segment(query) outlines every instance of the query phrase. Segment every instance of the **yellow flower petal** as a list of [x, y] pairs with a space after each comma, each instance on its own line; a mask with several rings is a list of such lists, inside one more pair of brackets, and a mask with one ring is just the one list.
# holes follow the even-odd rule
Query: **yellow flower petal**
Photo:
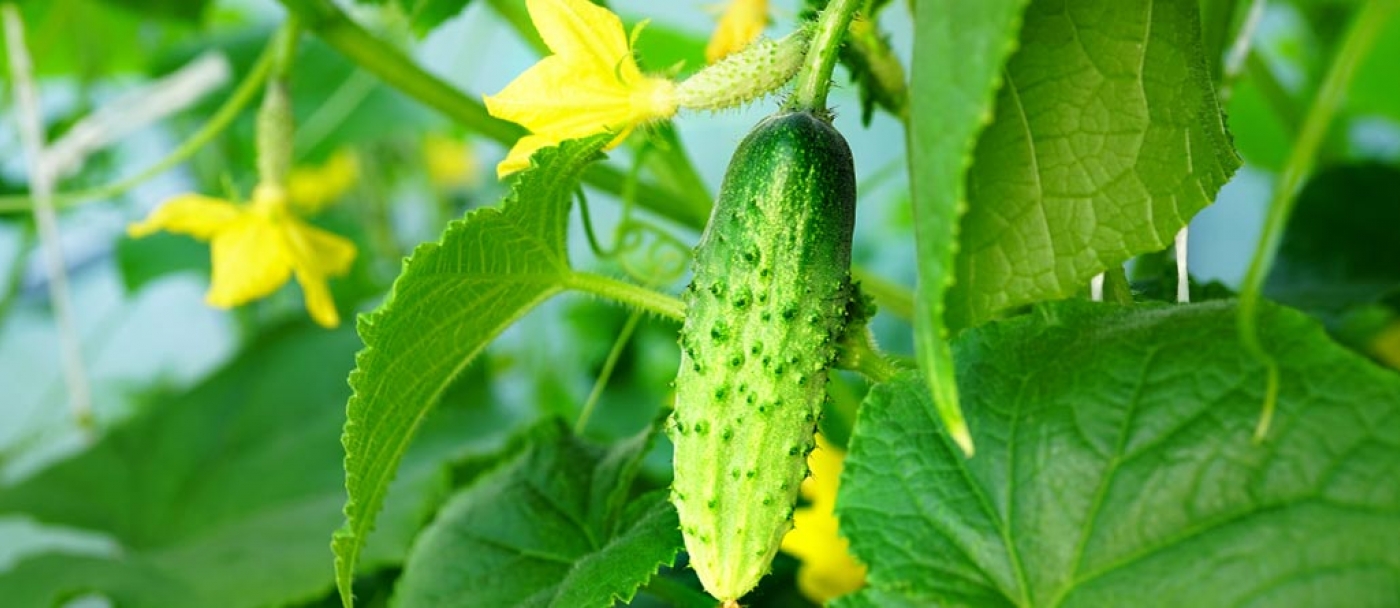
[[823, 436], [817, 435], [818, 447], [807, 457], [812, 475], [803, 482], [801, 490], [810, 502], [810, 506], [797, 509], [794, 514], [794, 527], [783, 539], [781, 549], [803, 561], [798, 573], [798, 588], [811, 600], [822, 603], [858, 589], [864, 585], [866, 569], [849, 554], [849, 543], [839, 535], [838, 521], [834, 514], [835, 503], [844, 456], [841, 451], [828, 443]]
[[851, 558], [843, 543], [836, 558], [828, 561], [805, 561], [799, 568], [797, 580], [799, 590], [810, 599], [819, 604], [824, 604], [829, 601], [862, 588], [865, 584], [866, 568]]
[[311, 318], [318, 324], [328, 329], [338, 327], [340, 319], [325, 277], [314, 273], [297, 270], [295, 274], [297, 280], [303, 291], [306, 307]]
[[130, 236], [140, 238], [161, 230], [190, 235], [203, 240], [209, 240], [219, 231], [242, 217], [247, 211], [229, 202], [196, 194], [184, 194], [170, 199], [152, 212], [145, 220], [131, 225], [126, 229]]
[[354, 243], [348, 239], [313, 226], [299, 219], [289, 216], [284, 219], [281, 226], [287, 249], [290, 254], [293, 266], [297, 269], [331, 277], [343, 275], [348, 272], [357, 254]]
[[340, 149], [322, 165], [314, 167], [299, 167], [292, 170], [287, 179], [286, 190], [288, 200], [295, 206], [298, 211], [306, 215], [315, 214], [341, 197], [352, 188], [359, 175], [358, 159], [351, 149]]
[[731, 0], [719, 21], [715, 31], [706, 49], [706, 59], [710, 64], [744, 48], [760, 36], [768, 23], [768, 0]]
[[632, 59], [626, 35], [620, 19], [610, 11], [587, 0], [527, 0], [527, 10], [542, 39], [556, 56], [568, 58], [571, 63], [584, 64], [590, 70], [611, 74], [615, 69], [624, 82], [640, 77], [640, 70]]
[[303, 291], [306, 307], [312, 319], [323, 327], [332, 328], [339, 325], [339, 317], [327, 283], [327, 278], [342, 275], [348, 272], [357, 252], [353, 242], [345, 238], [312, 226], [294, 217], [285, 217], [283, 232], [291, 256], [296, 278]]
[[511, 149], [506, 158], [497, 165], [497, 174], [499, 179], [513, 173], [529, 167], [530, 157], [538, 150], [542, 148], [556, 145], [560, 142], [542, 136], [530, 135], [521, 138]]
[[212, 272], [211, 287], [205, 299], [210, 305], [223, 308], [233, 307], [270, 294], [288, 280], [292, 267], [292, 258], [284, 243], [283, 235], [273, 220], [257, 214], [245, 214], [242, 219], [219, 231], [211, 241]]
[[677, 109], [674, 83], [660, 78], [644, 78], [628, 85], [621, 84], [611, 72], [583, 71], [563, 57], [556, 55], [543, 59], [518, 77], [497, 95], [484, 97], [488, 112], [497, 117], [521, 124], [535, 134], [549, 136], [557, 141], [585, 137], [608, 131], [617, 131], [645, 121], [671, 117]]
[[527, 0], [530, 14], [545, 41], [555, 53], [528, 69], [496, 95], [484, 97], [489, 114], [523, 125], [538, 138], [515, 150], [497, 170], [502, 176], [525, 166], [529, 153], [545, 145], [606, 132], [627, 133], [641, 123], [673, 116], [678, 108], [675, 84], [667, 79], [643, 76], [632, 55], [628, 40], [618, 16], [585, 0]]

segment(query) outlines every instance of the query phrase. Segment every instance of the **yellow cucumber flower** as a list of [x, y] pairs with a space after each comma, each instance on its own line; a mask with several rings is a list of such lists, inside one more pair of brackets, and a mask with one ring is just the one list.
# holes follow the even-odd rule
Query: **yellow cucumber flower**
[[801, 492], [810, 502], [809, 506], [798, 508], [794, 514], [794, 527], [783, 539], [781, 549], [802, 561], [798, 574], [798, 585], [803, 594], [816, 603], [821, 604], [861, 588], [865, 583], [866, 567], [858, 563], [848, 552], [849, 542], [838, 535], [838, 519], [833, 515], [844, 457], [843, 452], [830, 444], [819, 434], [817, 438], [817, 448], [807, 457], [812, 475], [802, 482]]
[[730, 0], [719, 20], [714, 33], [706, 48], [706, 58], [709, 63], [713, 63], [744, 48], [760, 36], [768, 23], [768, 0]]
[[287, 198], [294, 208], [303, 215], [311, 215], [317, 213], [342, 196], [352, 187], [359, 177], [359, 163], [354, 151], [348, 148], [342, 148], [335, 152], [323, 165], [315, 167], [298, 167], [293, 169], [287, 177]]
[[290, 210], [287, 192], [280, 188], [261, 185], [255, 189], [252, 204], [244, 205], [196, 194], [185, 194], [174, 197], [156, 209], [144, 220], [128, 227], [128, 234], [136, 239], [161, 230], [188, 235], [211, 242], [212, 276], [206, 302], [214, 307], [229, 308], [269, 295], [294, 275], [303, 290], [307, 309], [313, 321], [329, 329], [339, 324], [339, 317], [327, 284], [328, 278], [346, 274], [356, 255], [356, 248], [350, 240], [307, 224]]
[[481, 179], [476, 152], [465, 139], [449, 137], [438, 133], [429, 133], [422, 139], [422, 154], [429, 180], [436, 188], [445, 189], [477, 185]]
[[618, 133], [611, 145], [618, 145], [639, 124], [672, 117], [678, 109], [675, 84], [668, 79], [643, 75], [632, 54], [629, 40], [617, 15], [586, 0], [527, 0], [527, 9], [542, 39], [554, 54], [542, 59], [495, 95], [484, 97], [489, 114], [524, 126], [532, 133], [520, 139], [496, 169], [500, 178], [527, 167], [531, 153], [541, 148], [556, 145], [563, 141], [608, 132]]

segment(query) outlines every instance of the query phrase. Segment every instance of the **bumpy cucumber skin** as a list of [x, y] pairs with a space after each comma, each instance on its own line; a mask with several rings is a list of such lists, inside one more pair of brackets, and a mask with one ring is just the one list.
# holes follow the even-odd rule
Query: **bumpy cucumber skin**
[[826, 392], [827, 371], [834, 358], [836, 341], [845, 327], [852, 290], [849, 277], [850, 252], [855, 210], [855, 182], [852, 156], [844, 138], [826, 121], [808, 112], [783, 112], [765, 119], [739, 144], [727, 171], [716, 206], [695, 253], [693, 281], [682, 296], [688, 310], [681, 333], [682, 359], [675, 383], [676, 401], [667, 431], [675, 447], [672, 495], [691, 562], [707, 591], [726, 603], [742, 597], [765, 575], [790, 525], [800, 483], [808, 472], [806, 457], [813, 447], [815, 427]]

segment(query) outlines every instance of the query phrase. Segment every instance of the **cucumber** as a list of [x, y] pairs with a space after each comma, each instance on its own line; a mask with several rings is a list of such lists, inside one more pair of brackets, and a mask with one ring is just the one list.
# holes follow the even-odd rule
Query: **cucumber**
[[845, 139], [824, 119], [807, 111], [787, 111], [766, 118], [740, 143], [729, 165], [716, 206], [694, 255], [692, 282], [681, 295], [688, 309], [680, 335], [682, 359], [675, 383], [676, 402], [666, 431], [674, 444], [673, 497], [691, 563], [707, 591], [730, 606], [754, 587], [767, 572], [791, 521], [799, 487], [807, 472], [806, 457], [813, 447], [817, 419], [826, 396], [827, 372], [836, 355], [836, 343], [845, 327], [852, 290], [849, 274], [855, 203], [853, 159]]

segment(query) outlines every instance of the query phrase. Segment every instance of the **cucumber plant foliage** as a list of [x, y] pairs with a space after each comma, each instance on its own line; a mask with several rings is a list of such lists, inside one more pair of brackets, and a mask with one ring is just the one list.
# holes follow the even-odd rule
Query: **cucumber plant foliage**
[[637, 588], [648, 581], [660, 565], [671, 566], [681, 547], [676, 513], [661, 491], [633, 493], [639, 464], [656, 435], [651, 427], [606, 449], [588, 444], [552, 418], [525, 432], [517, 454], [451, 498], [432, 525], [422, 532], [406, 562], [404, 575], [395, 591], [395, 602], [407, 606], [604, 606], [633, 599]]
[[946, 333], [979, 324], [1014, 306], [1073, 295], [1094, 276], [1138, 254], [1165, 248], [1196, 212], [1208, 205], [1238, 166], [1202, 53], [1197, 2], [1182, 0], [1138, 3], [1092, 0], [1071, 2], [999, 0], [973, 3], [935, 1], [916, 13], [915, 59], [911, 71], [911, 95], [939, 112], [912, 112], [907, 135], [919, 263], [916, 330], [921, 366], [944, 420], [957, 423], [958, 399]]
[[357, 328], [365, 344], [349, 380], [354, 392], [348, 404], [344, 434], [346, 487], [345, 526], [333, 539], [338, 584], [347, 604], [357, 561], [400, 461], [417, 429], [445, 390], [493, 338], [536, 305], [563, 290], [570, 269], [565, 242], [569, 207], [584, 168], [596, 157], [608, 140], [606, 136], [573, 142], [539, 153], [500, 207], [477, 210], [448, 226], [440, 242], [422, 244], [406, 262], [387, 299], [376, 312], [361, 317]]
[[954, 346], [962, 388], [979, 452], [966, 460], [928, 411], [921, 380], [910, 372], [875, 388], [860, 411], [846, 464], [837, 509], [856, 556], [870, 566], [869, 589], [840, 603], [844, 606], [957, 605], [990, 606], [1234, 606], [1393, 605], [1400, 597], [1395, 581], [1400, 568], [1400, 488], [1393, 475], [1400, 458], [1400, 377], [1333, 342], [1317, 322], [1289, 309], [1267, 308], [1260, 318], [1261, 333], [1285, 367], [1274, 430], [1262, 445], [1251, 440], [1262, 392], [1262, 367], [1238, 344], [1232, 301], [1183, 306], [1051, 305], [1034, 314], [964, 332]]
[[[1225, 58], [1244, 45], [1253, 3], [1230, 0], [806, 0], [817, 23], [799, 24], [775, 10], [769, 33], [808, 27], [812, 49], [782, 110], [735, 147], [711, 224], [704, 178], [730, 155], [688, 155], [689, 130], [714, 117], [678, 114], [678, 125], [627, 125], [633, 154], [597, 163], [617, 132], [541, 149], [498, 205], [469, 212], [407, 258], [383, 301], [351, 333], [282, 325], [277, 294], [234, 316], [247, 339], [229, 361], [183, 390], [133, 398], [131, 410], [104, 409], [119, 389], [93, 365], [100, 423], [88, 444], [60, 446], [42, 432], [16, 439], [11, 393], [62, 393], [28, 374], [30, 336], [50, 332], [49, 307], [15, 255], [0, 308], [0, 345], [24, 344], [0, 359], [0, 606], [53, 606], [93, 593], [120, 607], [319, 605], [465, 606], [782, 606], [799, 594], [836, 606], [1400, 606], [1400, 376], [1341, 344], [1400, 368], [1400, 253], [1376, 246], [1395, 230], [1400, 154], [1381, 137], [1400, 119], [1400, 21], [1356, 17], [1400, 13], [1400, 1], [1268, 3], [1279, 40], [1255, 45], [1242, 73]], [[299, 155], [310, 159], [352, 144], [367, 167], [397, 161], [443, 114], [464, 131], [508, 145], [522, 134], [328, 0], [279, 0], [306, 41], [275, 69], [297, 95]], [[1271, 432], [1253, 438], [1266, 390], [1260, 353], [1242, 347], [1238, 303], [1156, 304], [1118, 269], [1131, 260], [1142, 277], [1241, 166], [1234, 139], [1259, 180], [1318, 172], [1269, 211], [1269, 227], [1293, 217], [1275, 252], [1260, 248], [1270, 298], [1308, 313], [1266, 304], [1255, 324], [1281, 379]], [[185, 48], [207, 0], [76, 0], [72, 3], [19, 2], [43, 89], [52, 75], [82, 83], [74, 108], [142, 69], [150, 83], [192, 50], [225, 50], [240, 73], [253, 63], [251, 45], [216, 42]], [[564, 373], [504, 373], [480, 362], [485, 348], [536, 306], [572, 287], [633, 307], [580, 311], [572, 350], [523, 346], [525, 357], [554, 356]], [[575, 271], [568, 254], [571, 204], [581, 182], [626, 203], [611, 246], [592, 249], [639, 280], [630, 283]], [[118, 244], [115, 265], [133, 302], [174, 273], [206, 270], [204, 245], [173, 237]], [[627, 47], [651, 77], [680, 77], [700, 63], [706, 43], [696, 24], [660, 23], [631, 31]], [[856, 224], [856, 217], [901, 217], [877, 188], [855, 195], [856, 179], [878, 181], [868, 136], [853, 125], [856, 107], [870, 128], [903, 130], [910, 222]], [[840, 535], [866, 570], [846, 570], [846, 596], [811, 594], [813, 569], [848, 561], [832, 536], [778, 557], [791, 524], [834, 504]], [[391, 30], [423, 36], [462, 13], [470, 0], [354, 0]], [[238, 104], [222, 105], [185, 153], [219, 140], [228, 159], [253, 154]], [[804, 484], [816, 428], [847, 450], [840, 482]], [[401, 250], [379, 216], [348, 231], [368, 269]], [[57, 183], [63, 209], [107, 189], [67, 190], [128, 169], [118, 153]], [[492, 0], [491, 15], [533, 41], [532, 15], [563, 0]], [[385, 293], [385, 278], [367, 270], [336, 284], [336, 301], [349, 308]], [[366, 208], [418, 219], [411, 196], [379, 206], [342, 205], [316, 222], [359, 222]], [[15, 549], [8, 530], [69, 529], [101, 536]], [[681, 269], [694, 243], [692, 286], [675, 298], [639, 268]], [[825, 102], [830, 60], [845, 60], [859, 96]], [[391, 191], [433, 172], [385, 170], [351, 197]], [[34, 209], [12, 175], [0, 180], [0, 214]], [[474, 200], [482, 186], [435, 184], [434, 202]], [[53, 136], [66, 139], [79, 117], [45, 106]], [[866, 308], [849, 278], [853, 256], [870, 294], [884, 314]], [[1091, 279], [1103, 274], [1111, 304], [1081, 301]], [[205, 24], [213, 41], [248, 38], [219, 19]], [[563, 422], [588, 382], [597, 384], [573, 429]], [[914, 257], [896, 256], [903, 233], [912, 230]], [[910, 351], [885, 359], [874, 339]], [[650, 312], [682, 325], [639, 325]], [[264, 82], [255, 68], [237, 90]]]

